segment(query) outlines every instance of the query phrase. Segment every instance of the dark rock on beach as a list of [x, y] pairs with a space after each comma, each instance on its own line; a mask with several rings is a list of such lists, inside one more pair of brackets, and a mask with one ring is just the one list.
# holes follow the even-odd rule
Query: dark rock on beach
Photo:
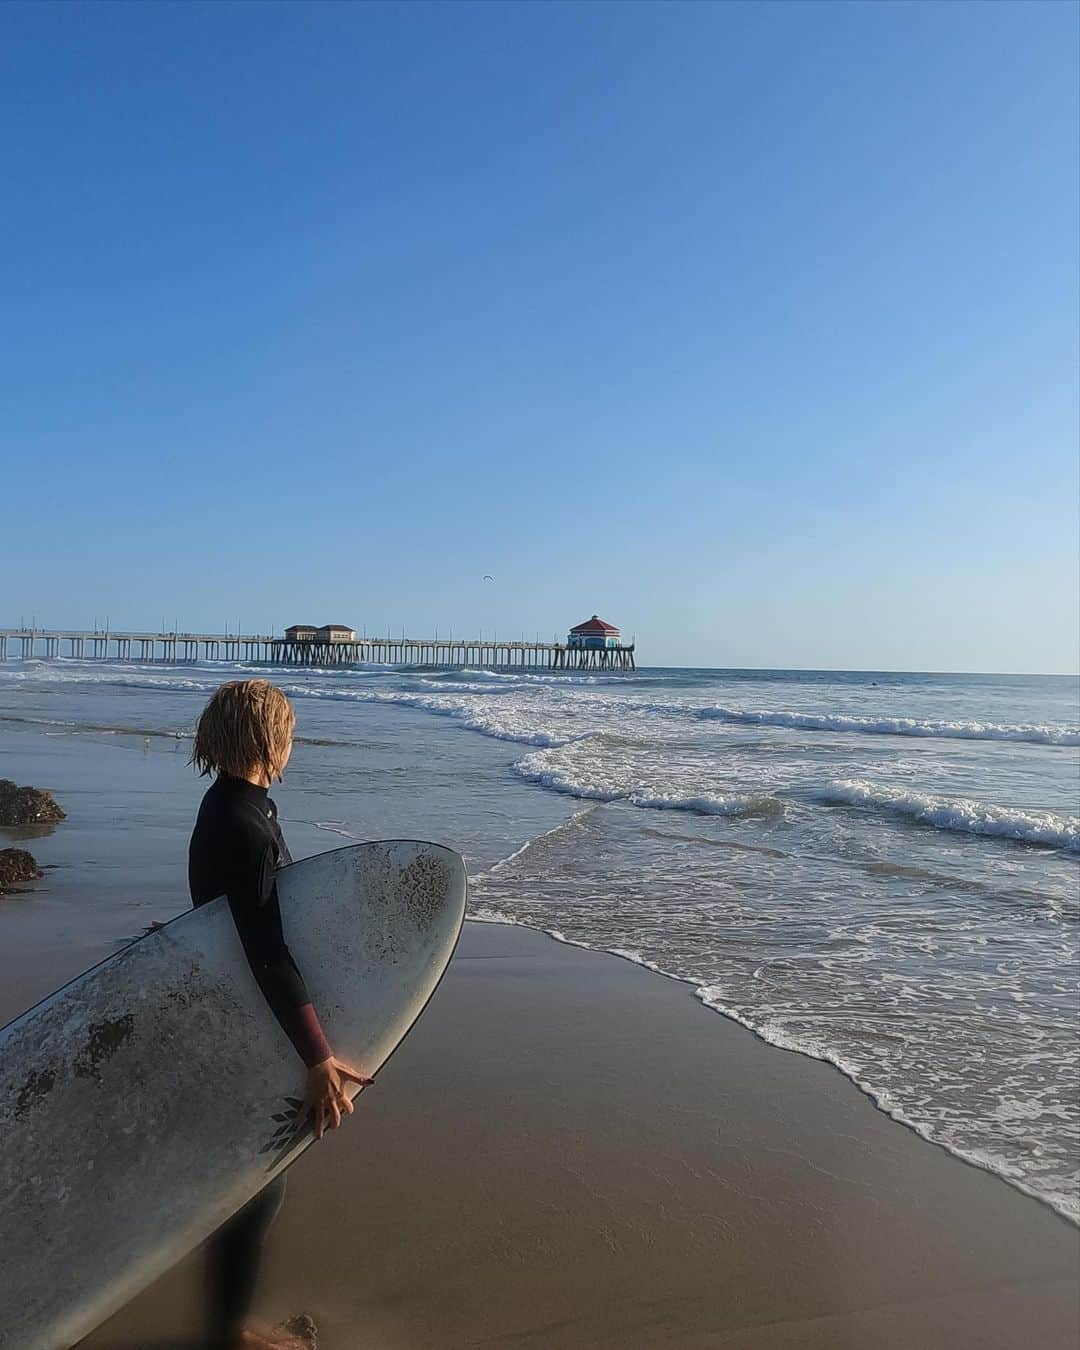
[[25, 850], [14, 848], [0, 849], [0, 895], [18, 885], [41, 878], [43, 874], [32, 855]]
[[65, 814], [49, 791], [28, 786], [20, 787], [11, 780], [0, 779], [0, 826], [6, 827], [47, 824], [65, 819]]

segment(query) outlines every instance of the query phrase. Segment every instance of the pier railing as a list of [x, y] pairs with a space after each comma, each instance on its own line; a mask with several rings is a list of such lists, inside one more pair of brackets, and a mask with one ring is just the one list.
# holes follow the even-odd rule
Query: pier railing
[[198, 661], [225, 661], [320, 667], [372, 664], [443, 668], [481, 667], [500, 670], [635, 670], [635, 644], [592, 648], [553, 643], [363, 637], [350, 641], [290, 640], [274, 635], [112, 631], [54, 630], [14, 628], [0, 630], [0, 661], [15, 657], [26, 659], [130, 660], [173, 665]]

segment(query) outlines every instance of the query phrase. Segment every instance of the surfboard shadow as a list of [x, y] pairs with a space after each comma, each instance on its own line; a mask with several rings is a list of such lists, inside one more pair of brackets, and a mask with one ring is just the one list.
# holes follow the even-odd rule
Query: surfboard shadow
[[[207, 1350], [207, 1341], [201, 1338], [162, 1338], [147, 1340], [144, 1336], [137, 1339], [122, 1339], [110, 1340], [94, 1346], [94, 1350]], [[86, 1342], [79, 1342], [72, 1350], [77, 1350]]]
[[[157, 1339], [148, 1341], [144, 1337], [136, 1340], [127, 1339], [111, 1341], [95, 1346], [95, 1350], [206, 1350], [207, 1342], [201, 1339]], [[73, 1350], [79, 1350], [77, 1345]]]

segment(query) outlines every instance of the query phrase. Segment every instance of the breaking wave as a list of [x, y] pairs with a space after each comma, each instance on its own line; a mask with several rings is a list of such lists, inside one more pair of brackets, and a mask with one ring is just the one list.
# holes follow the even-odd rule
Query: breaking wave
[[684, 795], [671, 792], [651, 791], [641, 787], [629, 788], [617, 786], [599, 776], [591, 778], [553, 767], [547, 757], [542, 752], [525, 757], [514, 765], [515, 771], [527, 781], [584, 800], [603, 802], [624, 802], [643, 809], [688, 811], [699, 814], [724, 816], [781, 815], [784, 807], [778, 799], [766, 796], [707, 794]]
[[1037, 812], [986, 804], [970, 799], [939, 796], [875, 784], [859, 778], [833, 781], [820, 795], [820, 800], [826, 803], [875, 808], [940, 829], [1013, 840], [1024, 843], [1080, 852], [1080, 817], [1063, 816], [1049, 811]]
[[715, 705], [696, 710], [697, 717], [743, 725], [785, 727], [794, 729], [851, 732], [874, 735], [900, 735], [913, 737], [1022, 742], [1064, 746], [1080, 746], [1080, 729], [1039, 724], [998, 724], [975, 721], [939, 721], [908, 718], [875, 717], [835, 714], [809, 714], [763, 710], [743, 710]]

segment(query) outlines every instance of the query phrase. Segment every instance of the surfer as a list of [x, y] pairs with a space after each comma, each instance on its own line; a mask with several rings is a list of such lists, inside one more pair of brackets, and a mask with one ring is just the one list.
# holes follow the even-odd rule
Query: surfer
[[[273, 779], [281, 780], [292, 749], [295, 713], [285, 694], [264, 679], [226, 682], [212, 695], [197, 724], [191, 761], [203, 775], [217, 774], [202, 800], [189, 847], [189, 886], [194, 907], [225, 894], [249, 964], [268, 1005], [307, 1068], [306, 1102], [317, 1139], [354, 1111], [345, 1086], [350, 1082], [365, 1086], [374, 1081], [334, 1056], [302, 977], [284, 940], [274, 872], [292, 860], [278, 824], [276, 807], [268, 792]], [[310, 1340], [248, 1323], [262, 1247], [285, 1194], [285, 1177], [282, 1173], [210, 1237], [207, 1247], [206, 1295], [212, 1350], [308, 1350]]]

